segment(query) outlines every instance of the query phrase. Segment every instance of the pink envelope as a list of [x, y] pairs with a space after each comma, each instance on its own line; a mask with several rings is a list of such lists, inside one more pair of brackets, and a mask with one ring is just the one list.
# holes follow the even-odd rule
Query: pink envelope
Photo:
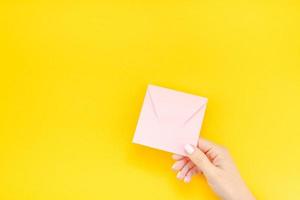
[[184, 145], [187, 144], [197, 145], [198, 138], [205, 112], [207, 102], [206, 98], [181, 92], [149, 84], [145, 97], [143, 105], [138, 122], [133, 140], [133, 143], [139, 144], [169, 152], [182, 155], [186, 155], [184, 151]]

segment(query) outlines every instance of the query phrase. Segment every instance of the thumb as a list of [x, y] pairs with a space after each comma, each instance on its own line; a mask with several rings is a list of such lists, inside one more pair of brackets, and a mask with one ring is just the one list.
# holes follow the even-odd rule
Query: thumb
[[186, 144], [184, 148], [187, 154], [187, 155], [192, 162], [204, 173], [204, 175], [208, 176], [213, 175], [215, 168], [215, 167], [204, 153], [199, 149], [189, 144]]

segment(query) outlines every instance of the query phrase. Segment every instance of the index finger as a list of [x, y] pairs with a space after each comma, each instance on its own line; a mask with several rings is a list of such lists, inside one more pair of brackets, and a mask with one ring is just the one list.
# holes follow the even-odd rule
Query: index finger
[[200, 137], [198, 141], [198, 146], [199, 148], [202, 152], [206, 153], [213, 148], [217, 147], [216, 146], [215, 144], [207, 140], [201, 138]]
[[184, 158], [184, 156], [176, 154], [173, 154], [172, 157], [174, 160], [180, 160]]

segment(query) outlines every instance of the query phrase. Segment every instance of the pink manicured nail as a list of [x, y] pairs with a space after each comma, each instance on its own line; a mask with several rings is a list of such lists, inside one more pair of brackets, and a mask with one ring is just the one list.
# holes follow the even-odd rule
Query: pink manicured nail
[[174, 165], [173, 163], [172, 170], [175, 170], [176, 172], [177, 168], [176, 162]]
[[188, 144], [184, 146], [185, 151], [189, 154], [192, 154], [195, 150], [193, 146], [189, 144]]
[[191, 181], [191, 177], [190, 176], [186, 176], [184, 179], [184, 180], [185, 183], [189, 183]]
[[177, 173], [177, 177], [178, 179], [182, 179], [183, 177], [182, 173], [181, 172], [181, 171]]

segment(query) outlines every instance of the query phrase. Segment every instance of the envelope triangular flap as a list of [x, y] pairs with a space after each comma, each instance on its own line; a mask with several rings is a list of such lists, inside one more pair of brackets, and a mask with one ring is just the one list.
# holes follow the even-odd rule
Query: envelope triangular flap
[[151, 85], [148, 85], [148, 94], [150, 97], [153, 105], [154, 113], [155, 111], [159, 120], [165, 123], [178, 123], [178, 125], [182, 125], [186, 122], [197, 113], [204, 107], [206, 103], [206, 99], [198, 96], [185, 93], [169, 89]]

